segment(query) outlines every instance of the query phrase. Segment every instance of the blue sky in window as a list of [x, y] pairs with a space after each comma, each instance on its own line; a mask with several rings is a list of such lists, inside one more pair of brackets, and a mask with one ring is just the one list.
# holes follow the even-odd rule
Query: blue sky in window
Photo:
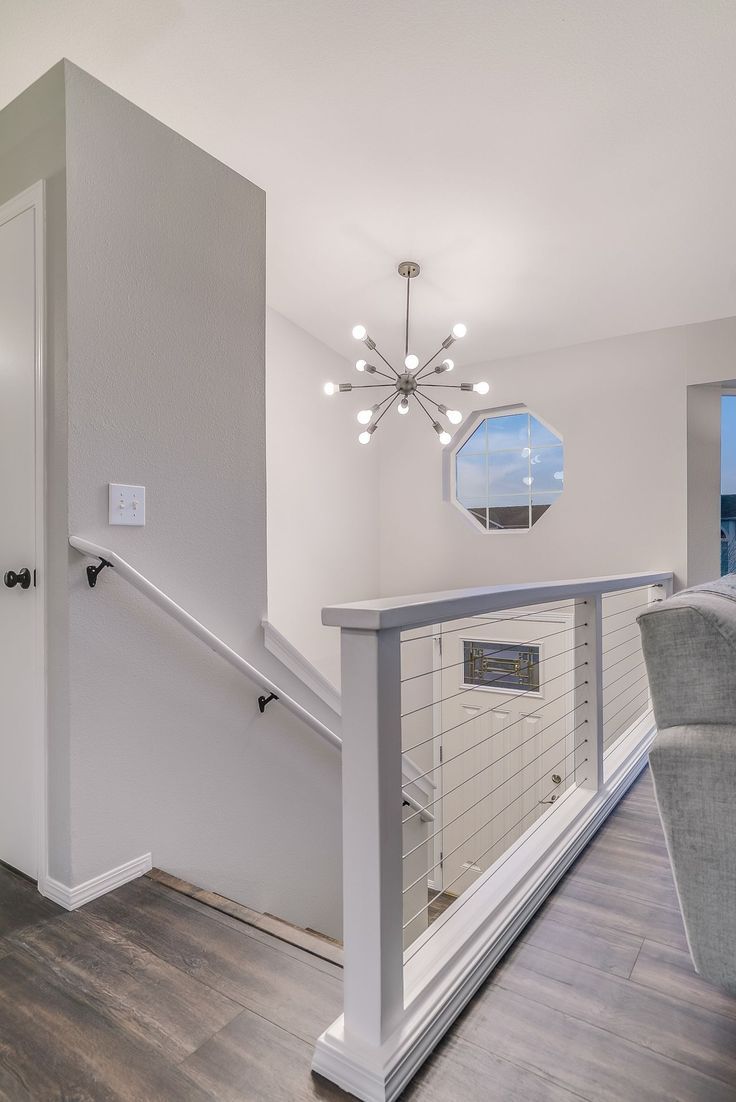
[[[471, 509], [488, 504], [512, 504], [507, 498], [519, 495], [519, 501], [533, 495], [535, 502], [546, 503], [550, 493], [559, 493], [563, 487], [563, 448], [558, 436], [526, 413], [490, 418], [483, 422], [458, 452], [456, 462], [458, 501]], [[532, 447], [528, 447], [530, 430]]]
[[721, 402], [721, 493], [726, 494], [736, 494], [736, 396], [723, 395]]

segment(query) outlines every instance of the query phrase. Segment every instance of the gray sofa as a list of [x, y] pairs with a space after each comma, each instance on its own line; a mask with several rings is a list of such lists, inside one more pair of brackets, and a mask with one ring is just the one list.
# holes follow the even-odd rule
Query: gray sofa
[[655, 789], [695, 968], [704, 978], [736, 995], [736, 574], [686, 591], [650, 608], [638, 618], [658, 732], [649, 756]]

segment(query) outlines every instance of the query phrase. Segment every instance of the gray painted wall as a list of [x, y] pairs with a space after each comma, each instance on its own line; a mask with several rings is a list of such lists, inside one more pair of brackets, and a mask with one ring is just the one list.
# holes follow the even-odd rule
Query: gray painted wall
[[[65, 62], [68, 374], [56, 365], [68, 387], [68, 416], [58, 386], [49, 412], [50, 432], [56, 438], [53, 478], [68, 483], [68, 530], [112, 547], [287, 690], [297, 691], [290, 676], [262, 647], [260, 623], [266, 612], [265, 414], [264, 387], [265, 195], [254, 186], [75, 67]], [[256, 701], [259, 690], [110, 572], [89, 591], [80, 557], [57, 538], [50, 553], [55, 623], [51, 638], [51, 876], [73, 886], [149, 851], [158, 866], [255, 907], [331, 933], [339, 933], [340, 755], [276, 704], [261, 718]], [[107, 483], [111, 480], [147, 486], [147, 526], [137, 529], [107, 527]], [[301, 691], [303, 703], [336, 726], [325, 705]], [[68, 424], [68, 456], [61, 445]], [[53, 354], [63, 346], [57, 332]]]

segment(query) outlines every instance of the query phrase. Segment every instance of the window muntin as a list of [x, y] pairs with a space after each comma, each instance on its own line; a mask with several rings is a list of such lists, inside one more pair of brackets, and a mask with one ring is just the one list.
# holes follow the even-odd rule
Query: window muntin
[[529, 529], [559, 497], [563, 489], [564, 469], [563, 445], [559, 436], [527, 410], [512, 413], [492, 415], [485, 418], [455, 454], [455, 495], [458, 504], [467, 510], [480, 527], [488, 531]]

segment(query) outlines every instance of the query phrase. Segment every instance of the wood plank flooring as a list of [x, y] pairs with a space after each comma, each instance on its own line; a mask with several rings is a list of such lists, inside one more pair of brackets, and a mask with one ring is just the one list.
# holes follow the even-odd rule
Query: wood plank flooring
[[[0, 1101], [9, 1102], [338, 1102], [349, 1096], [309, 1072], [314, 1039], [341, 1009], [341, 968], [235, 918], [144, 877], [70, 915], [40, 897], [31, 884], [0, 867]], [[699, 979], [691, 965], [648, 774], [643, 775], [463, 1014], [402, 1097], [409, 1102], [732, 1102], [736, 1099], [736, 1001]]]

